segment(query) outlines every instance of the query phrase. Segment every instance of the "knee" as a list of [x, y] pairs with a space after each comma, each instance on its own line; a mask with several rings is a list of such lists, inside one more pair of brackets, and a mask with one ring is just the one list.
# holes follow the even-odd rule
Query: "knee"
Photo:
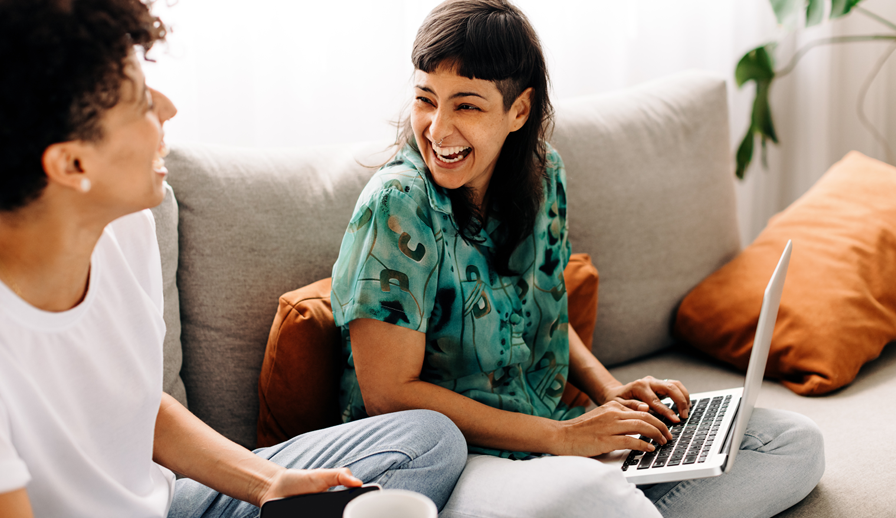
[[770, 420], [774, 419], [774, 427], [778, 432], [775, 438], [776, 446], [771, 453], [787, 455], [794, 468], [798, 468], [801, 475], [800, 479], [807, 484], [808, 491], [815, 487], [820, 480], [825, 470], [825, 457], [823, 433], [817, 424], [811, 419], [799, 413], [778, 410], [774, 411], [763, 409], [755, 409], [767, 413]]
[[412, 424], [414, 432], [428, 441], [428, 450], [432, 451], [442, 461], [446, 476], [450, 473], [456, 475], [455, 479], [460, 475], [466, 462], [468, 450], [466, 441], [462, 433], [450, 419], [442, 414], [429, 410], [410, 410], [405, 413]]
[[786, 433], [791, 439], [799, 457], [805, 460], [806, 473], [813, 475], [809, 477], [814, 481], [813, 486], [818, 483], [825, 470], [825, 457], [823, 433], [818, 425], [811, 419], [801, 414], [788, 412], [791, 417], [790, 426]]

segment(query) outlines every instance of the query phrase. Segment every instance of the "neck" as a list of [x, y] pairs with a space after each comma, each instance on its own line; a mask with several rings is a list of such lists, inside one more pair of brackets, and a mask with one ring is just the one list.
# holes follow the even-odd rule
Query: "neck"
[[43, 196], [26, 206], [13, 212], [0, 212], [0, 279], [23, 299], [33, 306], [46, 311], [58, 312], [70, 309], [78, 305], [86, 295], [90, 270], [91, 255], [108, 221], [80, 213], [76, 210], [53, 209], [59, 206], [49, 203]]

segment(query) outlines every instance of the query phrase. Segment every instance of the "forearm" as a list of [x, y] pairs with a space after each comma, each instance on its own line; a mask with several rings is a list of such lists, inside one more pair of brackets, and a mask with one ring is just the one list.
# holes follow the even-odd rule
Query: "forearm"
[[569, 380], [573, 385], [587, 394], [596, 404], [603, 404], [609, 399], [605, 392], [608, 388], [622, 386], [584, 344], [573, 328], [569, 325], [569, 347], [570, 355]]
[[270, 486], [272, 479], [282, 468], [257, 456], [219, 434], [191, 413], [172, 397], [163, 393], [155, 428], [153, 459], [157, 463], [227, 495], [260, 506], [260, 498]]
[[[372, 408], [367, 404], [368, 412], [383, 413], [414, 409], [427, 409], [439, 412], [450, 418], [461, 431], [470, 445], [512, 451], [521, 451], [557, 454], [560, 450], [560, 423], [545, 418], [497, 409], [442, 387], [417, 379], [396, 384], [392, 387], [375, 389], [380, 394], [375, 399], [380, 402]], [[365, 402], [369, 399], [365, 393]]]
[[0, 516], [7, 518], [33, 518], [33, 513], [27, 491], [24, 487], [7, 493], [0, 493]]

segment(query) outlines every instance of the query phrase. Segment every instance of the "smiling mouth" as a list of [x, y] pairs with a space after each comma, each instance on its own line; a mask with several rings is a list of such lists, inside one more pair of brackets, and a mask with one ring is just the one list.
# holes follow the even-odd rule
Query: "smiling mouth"
[[157, 150], [154, 158], [152, 163], [152, 167], [155, 172], [160, 173], [167, 173], [167, 168], [165, 167], [165, 163], [164, 158], [168, 155], [169, 151], [168, 145], [163, 141], [162, 142]]
[[469, 155], [472, 151], [472, 147], [455, 146], [453, 147], [440, 147], [433, 142], [432, 146], [434, 153], [439, 160], [446, 163], [453, 163], [461, 161]]

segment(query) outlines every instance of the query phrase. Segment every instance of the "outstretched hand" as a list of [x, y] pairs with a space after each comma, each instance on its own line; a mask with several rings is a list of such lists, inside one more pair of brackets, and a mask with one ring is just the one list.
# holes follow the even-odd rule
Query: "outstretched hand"
[[269, 500], [302, 494], [323, 492], [333, 486], [358, 487], [364, 484], [361, 480], [353, 476], [348, 468], [340, 468], [338, 469], [313, 469], [309, 470], [285, 469], [278, 472], [271, 481], [270, 485], [258, 501], [258, 507]]
[[689, 393], [682, 383], [676, 380], [659, 380], [649, 375], [640, 379], [621, 386], [605, 389], [606, 401], [615, 401], [631, 409], [645, 412], [651, 410], [674, 423], [680, 422], [679, 418], [673, 410], [662, 404], [661, 399], [667, 396], [674, 402], [681, 417], [686, 419], [689, 414], [690, 398]]

